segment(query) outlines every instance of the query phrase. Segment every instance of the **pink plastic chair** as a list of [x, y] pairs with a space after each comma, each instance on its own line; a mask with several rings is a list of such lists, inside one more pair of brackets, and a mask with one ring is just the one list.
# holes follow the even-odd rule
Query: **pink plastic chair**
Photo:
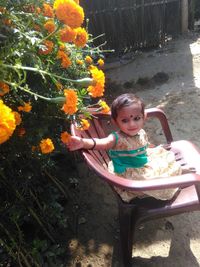
[[[120, 236], [121, 247], [124, 265], [125, 266], [131, 265], [132, 259], [132, 248], [135, 228], [138, 224], [148, 220], [175, 215], [186, 212], [194, 211], [200, 209], [200, 192], [199, 188], [200, 180], [200, 150], [195, 145], [188, 141], [183, 140], [179, 141], [173, 141], [172, 135], [169, 126], [165, 113], [161, 110], [156, 108], [146, 109], [147, 118], [155, 117], [160, 121], [167, 143], [170, 144], [170, 148], [175, 154], [176, 159], [180, 161], [181, 165], [185, 165], [196, 168], [196, 172], [168, 178], [161, 178], [145, 181], [138, 181], [128, 180], [108, 172], [107, 167], [110, 160], [107, 152], [105, 151], [86, 150], [80, 151], [90, 169], [102, 179], [111, 186], [118, 202], [119, 214]], [[165, 201], [160, 201], [153, 198], [140, 199], [136, 199], [129, 203], [125, 203], [116, 192], [112, 186], [118, 186], [118, 187], [138, 192], [179, 187], [180, 189], [179, 193], [171, 200]], [[95, 114], [96, 118], [91, 123], [89, 130], [85, 131], [78, 131], [73, 124], [71, 128], [72, 135], [74, 135], [86, 138], [104, 138], [107, 134], [108, 123], [110, 120], [110, 115], [100, 114]]]

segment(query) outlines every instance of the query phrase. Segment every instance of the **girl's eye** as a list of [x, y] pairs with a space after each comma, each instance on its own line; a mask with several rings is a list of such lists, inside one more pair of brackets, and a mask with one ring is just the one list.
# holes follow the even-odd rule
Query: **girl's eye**
[[138, 121], [142, 118], [140, 116], [136, 116], [135, 118], [134, 116], [134, 121]]
[[127, 123], [128, 121], [128, 119], [122, 119], [122, 123]]

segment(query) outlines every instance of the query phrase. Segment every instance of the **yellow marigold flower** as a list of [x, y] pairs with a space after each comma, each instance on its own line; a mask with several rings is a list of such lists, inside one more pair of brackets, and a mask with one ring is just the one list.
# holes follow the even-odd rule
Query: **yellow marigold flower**
[[102, 108], [102, 112], [104, 113], [108, 113], [110, 110], [110, 108], [105, 101], [100, 100], [98, 103], [101, 107]]
[[54, 32], [56, 28], [53, 20], [49, 20], [44, 24], [44, 28], [50, 33]]
[[99, 67], [103, 67], [104, 65], [104, 60], [100, 58], [97, 62], [99, 66]]
[[10, 91], [9, 86], [5, 83], [1, 81], [0, 82], [0, 96], [4, 96], [6, 94]]
[[88, 35], [87, 31], [83, 28], [80, 27], [76, 29], [76, 37], [74, 41], [74, 44], [78, 47], [84, 47], [86, 44], [88, 40]]
[[86, 56], [85, 58], [85, 62], [88, 64], [90, 64], [94, 61], [93, 60], [90, 56]]
[[75, 90], [71, 89], [65, 89], [64, 92], [65, 98], [66, 96], [66, 101], [62, 108], [62, 109], [66, 114], [73, 115], [78, 109], [77, 107], [78, 103], [78, 99], [77, 92]]
[[18, 136], [22, 137], [26, 132], [25, 128], [21, 128], [23, 127], [19, 128], [17, 132]]
[[90, 126], [90, 125], [89, 121], [85, 119], [81, 119], [80, 126], [76, 127], [80, 130], [87, 130]]
[[90, 95], [95, 98], [103, 96], [104, 90], [105, 80], [105, 76], [102, 70], [100, 70], [96, 67], [93, 66], [90, 70], [93, 80], [93, 85], [90, 85], [87, 89]]
[[51, 139], [49, 138], [45, 139], [42, 139], [40, 143], [40, 148], [42, 153], [45, 154], [51, 153], [54, 149], [54, 145]]
[[70, 59], [66, 53], [64, 51], [60, 50], [59, 50], [57, 54], [57, 58], [60, 59], [61, 59], [61, 65], [63, 68], [67, 68], [72, 64]]
[[17, 112], [14, 111], [13, 114], [14, 112], [15, 122], [17, 126], [21, 124], [22, 120], [21, 115]]
[[49, 4], [45, 3], [43, 5], [43, 15], [47, 17], [53, 18], [54, 16], [53, 8], [49, 5]]
[[18, 111], [30, 112], [32, 108], [31, 103], [30, 105], [30, 101], [29, 103], [25, 103], [25, 101], [23, 106], [19, 106], [18, 109]]
[[71, 135], [69, 133], [65, 132], [64, 132], [62, 133], [61, 134], [61, 141], [65, 144], [66, 144], [70, 141]]
[[79, 0], [74, 0], [74, 3], [75, 1], [78, 5], [79, 4]]
[[83, 60], [81, 60], [77, 59], [76, 62], [78, 65], [83, 65]]
[[46, 55], [52, 52], [54, 45], [55, 44], [51, 41], [47, 40], [46, 39], [43, 43], [46, 48], [44, 49], [39, 49], [39, 54]]
[[77, 4], [74, 0], [55, 0], [53, 8], [54, 8], [57, 18], [65, 24], [71, 27], [72, 28], [77, 28], [81, 26], [84, 20], [84, 12], [82, 7]]
[[2, 100], [0, 100], [0, 144], [1, 144], [7, 141], [12, 135], [16, 127], [15, 118], [13, 111], [6, 105], [4, 104]]
[[76, 30], [75, 30], [68, 26], [65, 26], [64, 28], [59, 31], [60, 36], [60, 40], [63, 42], [73, 42], [75, 40], [76, 34]]

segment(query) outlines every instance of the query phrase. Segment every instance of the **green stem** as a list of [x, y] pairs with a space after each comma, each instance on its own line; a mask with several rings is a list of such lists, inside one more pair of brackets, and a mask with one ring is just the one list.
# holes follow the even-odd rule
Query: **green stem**
[[51, 33], [41, 40], [38, 42], [41, 43], [43, 42], [52, 36], [53, 35], [59, 30], [60, 26], [59, 26], [54, 30], [56, 31], [51, 32]]
[[18, 84], [9, 82], [5, 80], [2, 81], [12, 86], [19, 88], [19, 89], [28, 93], [34, 96], [44, 100], [49, 101], [53, 103], [64, 103], [65, 101], [65, 97], [62, 97], [48, 98], [33, 92], [28, 89], [25, 89], [27, 88], [21, 86]]
[[0, 223], [0, 227], [2, 228], [9, 238], [14, 245], [17, 250], [18, 250], [21, 255], [23, 259], [25, 264], [26, 264], [27, 267], [31, 267], [31, 266], [28, 262], [25, 256], [22, 251], [21, 251], [19, 246], [18, 246], [16, 241], [15, 240], [12, 236], [10, 232], [9, 233], [8, 229], [5, 228], [3, 224]]
[[6, 83], [12, 86], [19, 88], [19, 89], [24, 91], [30, 94], [42, 99], [47, 101], [51, 101], [51, 98], [49, 98], [42, 96], [27, 89], [15, 83], [11, 83], [7, 81], [5, 81]]
[[0, 237], [0, 241], [2, 245], [3, 244], [9, 255], [15, 260], [16, 260], [16, 257], [14, 252], [13, 252], [11, 247], [9, 247]]
[[[54, 239], [46, 228], [42, 221], [39, 218], [33, 209], [27, 205], [26, 206], [28, 210], [31, 214], [33, 217], [38, 223], [49, 238], [51, 241], [55, 243], [55, 240]], [[18, 190], [15, 190], [16, 195], [20, 201], [21, 200], [24, 204], [25, 202], [22, 196], [19, 192]]]
[[46, 75], [52, 77], [62, 80], [68, 81], [74, 83], [80, 83], [80, 80], [76, 80], [65, 78], [61, 76], [54, 74], [50, 73], [46, 71], [31, 67], [22, 66], [18, 65], [14, 65], [14, 66], [2, 63], [0, 65], [3, 67], [13, 69], [15, 69], [13, 70], [18, 69], [25, 70], [35, 72]]
[[63, 184], [57, 179], [55, 178], [57, 177], [53, 177], [46, 169], [44, 171], [45, 173], [57, 187], [65, 197], [66, 199], [70, 199], [70, 195], [68, 191], [68, 196], [65, 191], [66, 191], [66, 187], [64, 190], [60, 184]]

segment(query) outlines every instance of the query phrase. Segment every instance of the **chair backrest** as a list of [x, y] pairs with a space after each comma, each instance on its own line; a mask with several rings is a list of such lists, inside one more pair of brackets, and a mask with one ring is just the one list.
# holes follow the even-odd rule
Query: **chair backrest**
[[[89, 129], [87, 130], [81, 131], [83, 130], [79, 130], [73, 125], [71, 125], [71, 131], [73, 135], [78, 136], [84, 138], [103, 138], [107, 136], [107, 133], [106, 128], [111, 128], [110, 121], [110, 115], [100, 114], [95, 114], [95, 118], [91, 121]], [[90, 167], [96, 171], [100, 176], [105, 177], [101, 174], [105, 171], [107, 171], [108, 164], [110, 160], [109, 156], [107, 152], [108, 151], [100, 150], [83, 150], [82, 153], [89, 167]]]

